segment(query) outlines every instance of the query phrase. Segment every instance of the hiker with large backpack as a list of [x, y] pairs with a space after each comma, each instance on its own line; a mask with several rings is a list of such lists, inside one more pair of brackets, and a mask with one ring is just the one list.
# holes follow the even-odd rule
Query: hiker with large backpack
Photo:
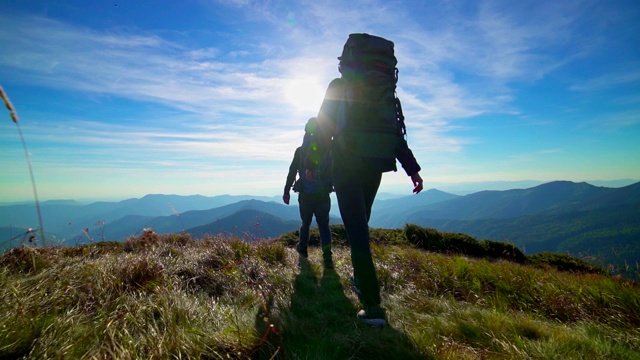
[[[329, 161], [328, 154], [318, 161], [317, 165], [318, 173], [317, 180], [313, 181], [306, 179], [303, 154], [307, 153], [309, 148], [316, 146], [314, 136], [316, 125], [316, 117], [309, 119], [305, 127], [305, 133], [302, 145], [296, 149], [293, 160], [290, 165], [283, 196], [284, 203], [288, 205], [290, 201], [290, 190], [292, 189], [299, 194], [298, 199], [301, 221], [302, 221], [299, 232], [299, 240], [296, 249], [302, 257], [308, 258], [308, 251], [309, 231], [314, 215], [318, 226], [323, 256], [324, 266], [328, 268], [333, 267], [331, 247], [331, 234], [329, 226], [329, 214], [331, 206], [330, 194], [333, 190], [329, 170]], [[298, 173], [298, 180], [295, 179]]]
[[414, 183], [413, 193], [419, 193], [423, 188], [423, 181], [419, 173], [421, 169], [406, 141], [406, 130], [400, 102], [395, 93], [398, 73], [393, 43], [383, 38], [366, 34], [350, 34], [339, 60], [340, 78], [334, 79], [329, 85], [317, 118], [316, 140], [318, 145], [305, 154], [306, 177], [312, 180], [318, 178], [318, 162], [328, 150], [332, 154], [332, 179], [350, 247], [354, 274], [352, 284], [363, 307], [357, 315], [360, 320], [369, 325], [381, 326], [386, 324], [386, 316], [381, 304], [380, 289], [370, 249], [369, 221], [372, 207], [384, 172], [397, 171], [396, 158]]

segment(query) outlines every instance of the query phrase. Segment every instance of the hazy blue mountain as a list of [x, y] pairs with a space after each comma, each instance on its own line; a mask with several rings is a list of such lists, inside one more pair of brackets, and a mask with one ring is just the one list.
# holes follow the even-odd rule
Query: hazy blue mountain
[[243, 209], [229, 216], [208, 224], [188, 229], [187, 232], [194, 238], [201, 238], [207, 235], [215, 235], [222, 234], [228, 236], [233, 236], [248, 240], [272, 238], [282, 235], [284, 233], [299, 229], [300, 223], [298, 220], [286, 220], [271, 214], [252, 209]]
[[[151, 216], [129, 215], [113, 221], [107, 222], [104, 226], [104, 237], [108, 240], [121, 240], [140, 233], [145, 228], [149, 228], [160, 234], [182, 232], [188, 229], [204, 225], [213, 223], [227, 217], [244, 210], [254, 210], [280, 218], [285, 221], [295, 221], [299, 224], [299, 211], [297, 207], [284, 205], [273, 202], [267, 202], [256, 200], [244, 200], [212, 209], [187, 211], [183, 213], [163, 216]], [[101, 228], [93, 226], [90, 232], [92, 238], [100, 238], [99, 233]]]
[[66, 205], [75, 206], [82, 205], [81, 203], [75, 200], [67, 200], [61, 199], [63, 200], [50, 200], [44, 201], [40, 204], [44, 206], [57, 205]]
[[[141, 235], [146, 228], [152, 228], [152, 222], [160, 217], [136, 215], [129, 215], [110, 222], [105, 222], [104, 226], [95, 226], [90, 228], [89, 235], [95, 241], [104, 239], [109, 241], [118, 240], [125, 240], [130, 237], [133, 236]], [[84, 238], [81, 235], [80, 238]]]
[[385, 200], [396, 199], [401, 198], [406, 196], [407, 195], [402, 195], [391, 193], [377, 193], [376, 198], [376, 202]]
[[[526, 180], [522, 181], [494, 181], [472, 182], [450, 183], [430, 183], [432, 188], [433, 187], [443, 191], [459, 195], [466, 195], [482, 191], [490, 190], [497, 191], [505, 191], [515, 189], [522, 189], [531, 188], [546, 183], [546, 182], [534, 180]], [[601, 186], [614, 188], [627, 186], [638, 182], [640, 179], [618, 179], [616, 180], [608, 180], [604, 181], [600, 180], [591, 180], [585, 182], [595, 186]]]
[[615, 180], [593, 180], [585, 181], [588, 183], [596, 186], [611, 187], [615, 188], [620, 187], [624, 187], [638, 182], [640, 180], [636, 179], [619, 179]]
[[494, 191], [503, 191], [515, 189], [522, 189], [534, 187], [542, 184], [545, 182], [533, 180], [525, 180], [523, 181], [491, 181], [473, 182], [451, 183], [437, 183], [432, 186], [440, 190], [458, 195], [467, 195], [481, 191], [485, 191], [489, 190]]
[[[230, 204], [245, 200], [251, 199], [266, 198], [264, 197], [254, 197], [247, 195], [237, 196], [223, 195], [212, 197], [207, 197], [199, 195], [186, 196], [172, 195], [159, 195], [147, 195], [139, 199], [129, 199], [116, 203], [114, 207], [110, 209], [103, 208], [98, 211], [91, 211], [91, 216], [80, 219], [80, 221], [86, 224], [91, 224], [103, 220], [108, 222], [129, 215], [154, 216], [170, 216], [194, 210], [204, 210], [221, 207]], [[99, 206], [102, 203], [91, 204], [86, 206], [91, 208]]]
[[384, 228], [392, 228], [404, 225], [403, 218], [416, 211], [418, 211], [427, 205], [439, 203], [448, 200], [458, 198], [461, 196], [451, 194], [434, 189], [431, 189], [418, 194], [385, 200], [376, 200], [372, 208], [372, 213], [370, 223], [371, 227]]
[[416, 219], [415, 224], [426, 227], [436, 228], [441, 231], [465, 233], [480, 239], [488, 239], [513, 243], [518, 246], [525, 245], [534, 252], [549, 250], [555, 252], [560, 244], [576, 236], [581, 236], [593, 230], [604, 233], [618, 232], [632, 228], [640, 230], [640, 204], [625, 205], [589, 210], [568, 212], [560, 214], [530, 215], [513, 218], [493, 219], [457, 220], [447, 219]]
[[597, 208], [605, 206], [614, 206], [632, 204], [640, 202], [640, 182], [626, 186], [612, 189], [606, 192], [603, 196], [588, 200], [584, 205], [590, 208]]
[[[226, 195], [211, 197], [206, 197], [198, 195], [189, 196], [167, 195], [148, 195], [138, 199], [129, 199], [117, 202], [97, 202], [89, 204], [83, 204], [69, 200], [57, 201], [46, 201], [41, 204], [41, 209], [44, 228], [47, 232], [52, 232], [63, 238], [71, 238], [78, 229], [95, 227], [98, 222], [104, 221], [108, 223], [129, 215], [152, 216], [167, 216], [193, 210], [203, 210], [215, 208], [249, 199], [261, 199], [271, 201], [275, 198], [245, 195], [238, 196]], [[36, 208], [34, 204], [0, 205], [0, 226], [29, 227], [39, 227]]]
[[[607, 234], [609, 242], [630, 238], [619, 233], [621, 228], [628, 234], [635, 234], [635, 226], [640, 220], [633, 209], [640, 206], [640, 183], [617, 188], [600, 187], [584, 183], [556, 181], [525, 189], [483, 191], [463, 196], [432, 189], [419, 194], [395, 198], [388, 196], [379, 198], [374, 205], [370, 226], [380, 228], [400, 228], [409, 223], [436, 228], [443, 231], [464, 232], [476, 237], [502, 241], [509, 241], [527, 246], [534, 250], [554, 247], [579, 248], [586, 239], [603, 239], [607, 236], [596, 236], [599, 231]], [[268, 201], [262, 201], [250, 196], [236, 196], [224, 195], [215, 197], [164, 195], [148, 195], [140, 199], [130, 199], [118, 202], [100, 202], [85, 204], [65, 200], [42, 202], [41, 207], [49, 244], [64, 242], [71, 245], [80, 242], [106, 240], [122, 240], [141, 233], [145, 227], [160, 233], [174, 233], [193, 230], [201, 234], [217, 231], [236, 235], [240, 233], [255, 234], [259, 229], [266, 236], [278, 236], [274, 233], [287, 226], [283, 232], [297, 229], [300, 223], [296, 195], [292, 193], [292, 204], [288, 206], [281, 203], [280, 197], [267, 197]], [[27, 204], [0, 206], [0, 227], [14, 230], [1, 232], [0, 245], [13, 246], [20, 243], [7, 241], [18, 234], [17, 229], [38, 228], [35, 206]], [[340, 224], [337, 202], [333, 196], [331, 224]], [[568, 247], [567, 239], [576, 246]], [[83, 229], [90, 230], [85, 236]]]
[[564, 181], [543, 184], [529, 189], [518, 189], [503, 191], [483, 191], [434, 204], [428, 205], [406, 217], [404, 221], [412, 222], [416, 219], [444, 219], [467, 220], [493, 218], [497, 219], [508, 218], [539, 214], [556, 214], [566, 212], [585, 210], [608, 206], [622, 205], [629, 202], [640, 201], [640, 198], [637, 193], [640, 183], [621, 188], [610, 188], [598, 187], [585, 183], [576, 183]]
[[127, 214], [153, 216], [168, 215], [194, 210], [205, 210], [219, 207], [245, 200], [252, 200], [271, 201], [271, 197], [265, 197], [245, 195], [237, 196], [227, 195], [223, 195], [212, 197], [207, 197], [199, 195], [184, 196], [176, 195], [169, 195], [151, 194], [138, 199], [132, 199], [121, 201], [117, 210], [118, 214]]

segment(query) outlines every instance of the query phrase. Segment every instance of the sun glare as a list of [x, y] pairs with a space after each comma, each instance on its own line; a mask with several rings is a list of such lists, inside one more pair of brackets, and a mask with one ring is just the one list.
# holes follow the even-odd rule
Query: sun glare
[[303, 79], [293, 79], [289, 84], [286, 90], [286, 99], [300, 111], [308, 112], [314, 115], [317, 113], [324, 97], [324, 92], [315, 79], [309, 78]]

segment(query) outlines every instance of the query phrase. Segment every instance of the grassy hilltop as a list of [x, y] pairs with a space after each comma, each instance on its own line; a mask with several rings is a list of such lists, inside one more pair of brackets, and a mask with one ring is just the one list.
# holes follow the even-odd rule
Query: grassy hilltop
[[402, 230], [373, 229], [373, 252], [382, 288], [383, 304], [388, 310], [389, 325], [383, 329], [365, 327], [357, 321], [358, 300], [348, 285], [352, 269], [342, 227], [333, 225], [335, 269], [323, 269], [320, 249], [311, 247], [309, 260], [300, 260], [291, 246], [298, 235], [292, 232], [277, 239], [249, 243], [234, 238], [210, 237], [197, 241], [181, 234], [158, 236], [150, 232], [122, 243], [100, 243], [68, 248], [17, 248], [0, 255], [0, 358], [107, 359], [191, 358], [215, 359], [640, 359], [640, 288], [636, 283], [607, 275], [599, 269], [574, 258], [549, 253], [527, 257], [512, 246], [408, 225]]

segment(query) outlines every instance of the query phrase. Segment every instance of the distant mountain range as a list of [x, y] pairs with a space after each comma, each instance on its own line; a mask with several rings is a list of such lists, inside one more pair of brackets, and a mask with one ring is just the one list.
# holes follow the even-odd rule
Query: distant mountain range
[[[300, 226], [298, 207], [251, 199], [240, 201], [212, 209], [187, 211], [183, 213], [164, 216], [128, 216], [114, 221], [110, 223], [107, 231], [105, 226], [105, 238], [120, 240], [140, 232], [143, 228], [149, 228], [158, 233], [168, 233], [187, 232], [194, 236], [223, 234], [232, 235], [245, 235], [253, 237], [261, 236], [266, 237], [275, 237], [283, 233], [294, 230]], [[94, 230], [91, 234], [98, 235]]]
[[[55, 201], [46, 201], [41, 204], [42, 216], [45, 230], [60, 241], [64, 241], [79, 235], [83, 229], [93, 229], [99, 227], [115, 233], [110, 240], [133, 235], [144, 227], [153, 227], [156, 223], [148, 221], [156, 217], [184, 216], [183, 212], [216, 209], [232, 204], [247, 200], [263, 202], [274, 201], [269, 197], [259, 197], [247, 195], [239, 196], [224, 195], [212, 197], [196, 195], [191, 196], [163, 195], [154, 194], [145, 196], [139, 199], [130, 199], [117, 202], [97, 202], [89, 204], [82, 204], [73, 200]], [[0, 227], [6, 230], [11, 228], [15, 229], [14, 236], [22, 229], [38, 227], [36, 208], [33, 204], [18, 204], [14, 205], [0, 206]], [[128, 233], [129, 229], [120, 231], [115, 229], [115, 224], [135, 224], [141, 227]], [[238, 210], [238, 204], [235, 208], [215, 210], [213, 216], [227, 216]], [[174, 231], [182, 231], [185, 227], [177, 227]], [[287, 214], [287, 209], [283, 206], [282, 213]], [[205, 221], [213, 221], [216, 217]], [[195, 225], [203, 225], [199, 222]]]
[[[635, 264], [640, 262], [640, 182], [617, 188], [611, 188], [564, 181], [556, 181], [524, 189], [482, 191], [462, 196], [433, 189], [416, 195], [401, 197], [381, 196], [374, 204], [370, 226], [376, 228], [402, 228], [406, 224], [414, 224], [444, 231], [465, 233], [477, 238], [511, 242], [527, 252], [552, 251], [590, 256], [604, 263]], [[120, 241], [139, 234], [147, 227], [159, 233], [189, 232], [193, 237], [222, 234], [252, 239], [276, 237], [299, 227], [299, 211], [295, 200], [289, 206], [282, 204], [279, 197], [234, 196], [226, 195], [213, 197], [165, 195], [148, 195], [139, 199], [130, 199], [118, 202], [98, 202], [84, 205], [73, 201], [49, 201], [41, 203], [41, 208], [48, 242], [53, 245], [63, 243], [72, 245], [89, 241], [108, 240]], [[0, 251], [9, 248], [28, 240], [27, 229], [38, 227], [35, 206], [30, 204], [0, 206]], [[334, 196], [331, 223], [341, 223]]]
[[191, 228], [187, 231], [192, 237], [199, 238], [208, 235], [221, 234], [230, 236], [243, 237], [250, 240], [257, 240], [267, 238], [273, 238], [296, 229], [300, 226], [300, 220], [286, 220], [276, 216], [259, 210], [251, 209], [244, 209], [233, 214], [218, 221], [204, 225]]
[[[187, 232], [194, 236], [213, 235], [222, 234], [236, 236], [257, 238], [262, 237], [276, 237], [286, 232], [296, 230], [300, 225], [298, 206], [279, 203], [268, 197], [235, 196], [225, 195], [213, 197], [165, 195], [148, 195], [140, 199], [130, 199], [118, 202], [98, 202], [85, 205], [72, 201], [49, 201], [41, 203], [41, 208], [46, 238], [48, 245], [66, 244], [71, 245], [93, 241], [112, 240], [121, 241], [140, 234], [146, 229], [151, 229], [158, 233], [174, 233]], [[16, 246], [28, 239], [28, 229], [38, 227], [35, 205], [20, 204], [18, 205], [0, 206], [0, 219], [4, 219], [4, 224], [0, 223], [0, 251]], [[330, 218], [332, 223], [341, 223], [335, 215]]]
[[[471, 220], [484, 219], [504, 219], [532, 215], [550, 215], [571, 212], [592, 210], [636, 203], [640, 203], [640, 182], [621, 188], [612, 188], [598, 187], [585, 183], [576, 183], [565, 181], [557, 181], [526, 189], [518, 189], [502, 191], [483, 191], [463, 196], [457, 196], [433, 190], [418, 195], [412, 200], [405, 198], [377, 202], [371, 221], [372, 226], [389, 227], [401, 227], [407, 222], [412, 223], [429, 219]], [[424, 195], [422, 199], [417, 199], [420, 195]]]

